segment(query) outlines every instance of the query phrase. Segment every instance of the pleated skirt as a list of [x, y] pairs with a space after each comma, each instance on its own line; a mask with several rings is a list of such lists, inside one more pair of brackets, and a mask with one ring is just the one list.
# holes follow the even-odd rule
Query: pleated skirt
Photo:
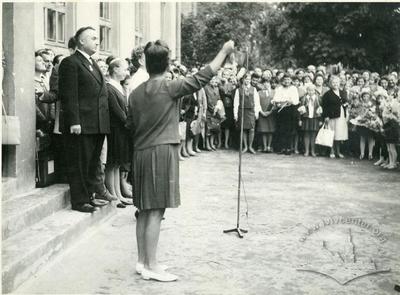
[[175, 208], [180, 205], [179, 176], [179, 144], [164, 144], [133, 152], [133, 159], [134, 181], [134, 205], [140, 210], [152, 209]]
[[306, 131], [312, 131], [316, 132], [320, 129], [319, 122], [320, 122], [318, 118], [304, 118], [303, 117], [302, 122], [301, 130]]

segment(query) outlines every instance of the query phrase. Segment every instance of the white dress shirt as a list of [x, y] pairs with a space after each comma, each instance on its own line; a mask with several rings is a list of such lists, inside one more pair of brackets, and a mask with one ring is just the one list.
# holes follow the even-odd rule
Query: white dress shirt
[[279, 102], [283, 103], [284, 102], [288, 102], [292, 104], [292, 105], [296, 105], [299, 104], [299, 96], [297, 88], [295, 86], [291, 85], [292, 86], [286, 87], [281, 86], [275, 89], [275, 93], [273, 99], [272, 98], [272, 103]]
[[93, 64], [93, 62], [90, 55], [89, 55], [85, 52], [79, 49], [75, 50], [79, 52], [90, 62], [88, 63]]
[[144, 68], [139, 68], [136, 72], [130, 79], [128, 87], [128, 96], [129, 96], [131, 92], [135, 89], [141, 84], [149, 79], [149, 75], [146, 70], [142, 69]]

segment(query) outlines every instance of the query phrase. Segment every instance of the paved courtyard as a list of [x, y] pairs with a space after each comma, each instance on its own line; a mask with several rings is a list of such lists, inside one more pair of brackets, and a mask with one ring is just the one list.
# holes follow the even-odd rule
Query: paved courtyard
[[92, 231], [60, 257], [14, 292], [21, 293], [56, 294], [62, 293], [109, 294], [353, 294], [400, 294], [393, 290], [395, 284], [400, 284], [400, 172], [384, 171], [373, 166], [371, 162], [347, 159], [307, 158], [300, 156], [283, 156], [272, 154], [243, 155], [243, 172], [244, 192], [241, 204], [241, 227], [249, 231], [242, 240], [234, 234], [223, 234], [223, 230], [236, 227], [237, 168], [238, 156], [235, 151], [221, 151], [203, 154], [181, 163], [181, 189], [182, 207], [168, 211], [162, 226], [159, 248], [159, 260], [170, 267], [171, 272], [178, 275], [180, 279], [172, 283], [161, 283], [145, 281], [135, 274], [134, 266], [136, 259], [134, 208], [121, 209], [106, 223]]

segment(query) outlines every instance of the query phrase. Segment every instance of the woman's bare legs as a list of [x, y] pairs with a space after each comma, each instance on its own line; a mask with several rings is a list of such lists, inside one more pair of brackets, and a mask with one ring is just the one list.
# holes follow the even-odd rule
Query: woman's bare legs
[[315, 132], [310, 132], [310, 138], [311, 150], [311, 154], [314, 158], [316, 156], [315, 149], [315, 141], [317, 133]]
[[230, 132], [229, 128], [225, 128], [224, 133], [225, 131], [225, 149], [229, 149], [229, 140]]
[[145, 268], [156, 272], [161, 270], [156, 267], [158, 266], [157, 259], [157, 248], [159, 239], [161, 222], [166, 209], [151, 209], [149, 210], [143, 210], [146, 211], [145, 215], [146, 217], [144, 233], [144, 249], [145, 253], [144, 258], [144, 264]]
[[360, 135], [360, 157], [361, 161], [363, 159], [365, 154], [365, 150], [366, 138], [362, 135]]
[[304, 143], [305, 151], [304, 156], [309, 156], [310, 142], [310, 132], [308, 131], [304, 131]]
[[373, 159], [373, 151], [375, 144], [375, 138], [373, 136], [369, 136], [368, 139], [368, 150], [369, 154], [368, 159], [371, 160]]

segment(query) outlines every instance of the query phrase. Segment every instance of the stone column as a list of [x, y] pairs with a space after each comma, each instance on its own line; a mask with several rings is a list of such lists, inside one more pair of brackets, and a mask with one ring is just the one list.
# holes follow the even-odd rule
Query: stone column
[[6, 166], [3, 169], [3, 176], [12, 177], [16, 177], [16, 192], [23, 192], [35, 188], [35, 150], [36, 114], [34, 94], [34, 34], [31, 33], [34, 27], [34, 2], [27, 3], [3, 3], [2, 20], [2, 41], [6, 64], [6, 68], [4, 73], [3, 88], [4, 93], [3, 100], [9, 114], [20, 117], [21, 129], [21, 144], [17, 146], [7, 146], [3, 151], [3, 162]]

